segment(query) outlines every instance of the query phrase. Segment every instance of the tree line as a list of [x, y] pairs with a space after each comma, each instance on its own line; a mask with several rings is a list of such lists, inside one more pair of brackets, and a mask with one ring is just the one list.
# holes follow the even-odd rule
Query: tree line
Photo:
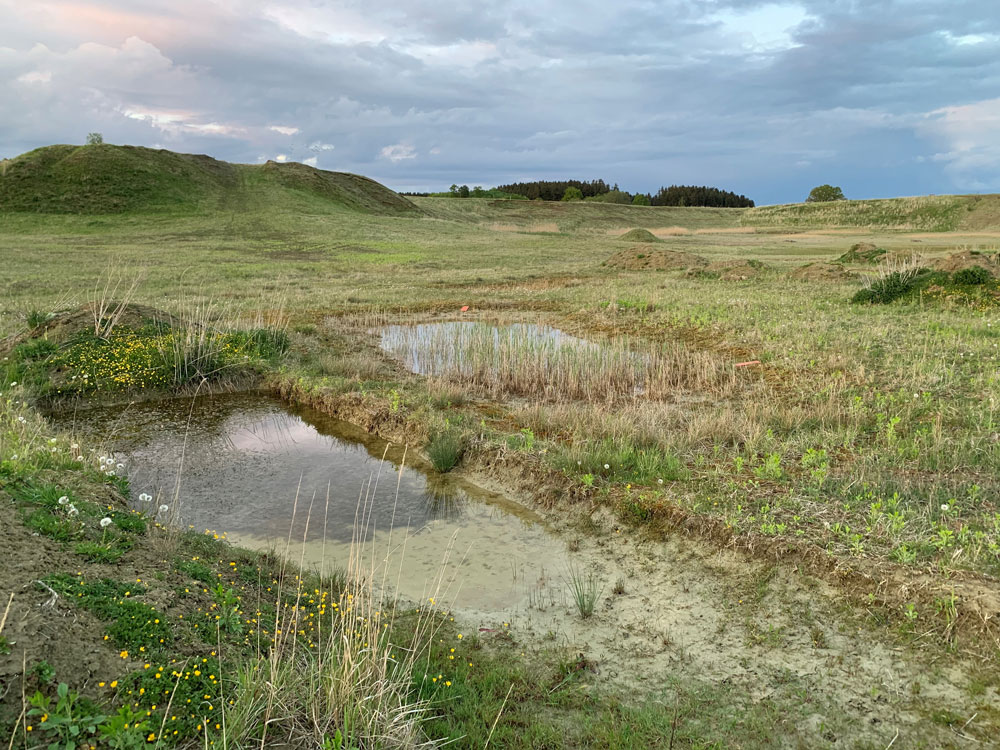
[[637, 205], [742, 208], [755, 206], [755, 202], [743, 195], [713, 187], [673, 185], [661, 188], [655, 193], [632, 193], [620, 189], [616, 183], [612, 185], [601, 179], [586, 181], [581, 180], [537, 181], [510, 183], [486, 190], [479, 185], [470, 189], [467, 185], [452, 185], [447, 192], [419, 193], [403, 193], [404, 195], [465, 198], [491, 198], [557, 201], [572, 201], [577, 200]]
[[498, 186], [496, 190], [506, 193], [519, 195], [532, 200], [566, 201], [579, 200], [639, 205], [716, 207], [735, 208], [755, 207], [754, 201], [743, 195], [713, 187], [673, 185], [661, 188], [654, 194], [632, 193], [620, 189], [617, 184], [611, 185], [601, 179], [587, 181], [573, 180], [520, 182]]

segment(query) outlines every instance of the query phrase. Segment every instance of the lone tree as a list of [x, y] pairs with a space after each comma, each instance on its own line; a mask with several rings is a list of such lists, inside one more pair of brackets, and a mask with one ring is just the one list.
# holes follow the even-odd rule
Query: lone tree
[[825, 184], [813, 188], [810, 192], [806, 202], [822, 202], [841, 201], [846, 200], [842, 188]]
[[566, 188], [561, 201], [582, 201], [584, 197], [582, 191], [578, 188], [571, 186]]
[[650, 199], [647, 195], [639, 193], [634, 196], [632, 200], [632, 205], [650, 206]]
[[104, 143], [102, 134], [98, 132], [92, 132], [87, 134], [86, 141], [86, 145], [100, 145]]

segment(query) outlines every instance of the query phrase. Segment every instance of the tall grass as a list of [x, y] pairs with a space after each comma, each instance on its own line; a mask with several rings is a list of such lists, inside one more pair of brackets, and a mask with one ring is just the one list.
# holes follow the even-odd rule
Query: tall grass
[[604, 588], [593, 571], [583, 572], [574, 566], [568, 569], [569, 589], [573, 602], [582, 618], [588, 618], [593, 615], [597, 602]]
[[528, 396], [555, 401], [580, 400], [594, 402], [641, 398], [664, 400], [681, 391], [711, 391], [719, 395], [729, 394], [737, 382], [734, 369], [709, 353], [694, 351], [679, 343], [657, 346], [617, 339], [599, 345], [563, 334], [556, 329], [540, 326], [512, 325], [500, 328], [481, 323], [452, 323], [433, 325], [391, 327], [384, 332], [382, 342], [385, 349], [399, 358], [414, 371], [480, 387], [493, 397]]

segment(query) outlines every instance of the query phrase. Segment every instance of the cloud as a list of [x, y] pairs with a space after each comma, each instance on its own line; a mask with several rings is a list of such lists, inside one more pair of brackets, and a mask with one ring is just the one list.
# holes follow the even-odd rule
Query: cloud
[[994, 176], [1000, 169], [1000, 97], [964, 105], [941, 108], [928, 114], [924, 130], [929, 137], [945, 145], [946, 150], [933, 155], [932, 160], [943, 164], [959, 185], [982, 186], [990, 184], [988, 177]]
[[317, 157], [311, 157], [303, 160], [303, 164], [314, 167], [318, 167], [318, 161]]
[[819, 0], [622, 0], [611, 5], [604, 0], [511, 0], [504, 4], [447, 6], [435, 0], [389, 0], [370, 6], [355, 0], [32, 0], [0, 0], [0, 156], [56, 142], [80, 142], [88, 131], [101, 131], [108, 142], [163, 146], [247, 163], [276, 153], [302, 163], [336, 149], [338, 168], [372, 176], [402, 189], [437, 189], [453, 183], [493, 185], [524, 178], [602, 178], [642, 192], [675, 182], [714, 183], [765, 202], [801, 199], [803, 187], [839, 181], [852, 196], [947, 191], [949, 185], [981, 184], [1000, 190], [994, 139], [978, 124], [991, 121], [1000, 71], [1000, 47], [991, 0], [881, 0], [877, 3]]
[[393, 162], [398, 162], [416, 158], [416, 153], [415, 148], [411, 145], [400, 143], [383, 147], [380, 152], [380, 156]]

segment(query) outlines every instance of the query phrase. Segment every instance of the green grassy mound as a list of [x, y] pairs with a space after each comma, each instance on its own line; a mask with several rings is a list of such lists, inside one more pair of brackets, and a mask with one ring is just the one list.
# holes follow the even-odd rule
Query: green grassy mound
[[0, 175], [0, 212], [26, 212], [56, 214], [170, 213], [193, 213], [219, 210], [246, 211], [259, 204], [285, 203], [304, 199], [339, 208], [378, 214], [393, 214], [419, 211], [411, 202], [373, 180], [351, 174], [324, 171], [298, 163], [253, 165], [231, 164], [208, 157], [132, 146], [100, 145], [87, 146], [57, 145], [37, 149], [7, 161]]
[[649, 231], [642, 228], [634, 228], [619, 237], [620, 240], [631, 242], [655, 243], [662, 241]]
[[987, 231], [1000, 229], [1000, 195], [977, 196], [926, 196], [907, 198], [808, 203], [758, 207], [746, 210], [740, 217], [743, 226], [780, 228], [862, 227], [898, 231], [955, 231], [962, 230]]
[[0, 377], [28, 388], [34, 397], [47, 400], [95, 394], [133, 393], [140, 391], [169, 391], [204, 382], [226, 385], [245, 384], [256, 379], [263, 368], [278, 361], [290, 347], [287, 333], [281, 328], [243, 328], [233, 325], [211, 325], [202, 321], [182, 321], [145, 306], [125, 305], [116, 313], [117, 305], [95, 317], [92, 306], [44, 317], [31, 331], [0, 346]]
[[981, 267], [973, 267], [959, 270], [952, 273], [924, 268], [906, 269], [882, 274], [870, 280], [853, 295], [852, 302], [858, 304], [888, 304], [899, 300], [916, 299], [949, 303], [981, 310], [986, 310], [1000, 307], [1000, 280], [993, 277], [989, 271]]

